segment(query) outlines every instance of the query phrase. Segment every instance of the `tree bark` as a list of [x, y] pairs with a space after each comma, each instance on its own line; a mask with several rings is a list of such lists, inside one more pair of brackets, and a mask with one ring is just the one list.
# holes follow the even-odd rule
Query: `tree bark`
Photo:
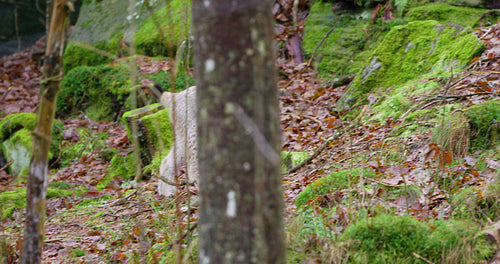
[[200, 217], [199, 224], [200, 244], [199, 263], [285, 263], [285, 248], [282, 218], [283, 208], [280, 171], [280, 130], [274, 43], [273, 20], [270, 0], [193, 0], [192, 5], [193, 29], [195, 40], [195, 63], [197, 90], [198, 122], [198, 154], [200, 170]]
[[45, 79], [40, 83], [40, 88], [37, 125], [33, 133], [33, 156], [31, 161], [27, 186], [27, 192], [26, 215], [21, 263], [25, 264], [32, 263], [41, 263], [41, 256], [43, 248], [45, 210], [45, 204], [48, 164], [48, 153], [51, 142], [53, 125], [56, 103], [56, 97], [59, 87], [60, 80], [62, 77], [62, 59], [64, 40], [68, 14], [67, 3], [68, 0], [55, 0], [52, 10], [51, 20], [49, 34], [44, 61], [43, 74]]

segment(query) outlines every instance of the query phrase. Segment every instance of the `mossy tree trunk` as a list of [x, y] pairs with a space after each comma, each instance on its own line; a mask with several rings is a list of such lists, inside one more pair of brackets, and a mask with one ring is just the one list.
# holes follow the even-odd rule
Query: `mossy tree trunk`
[[38, 108], [38, 117], [37, 124], [33, 133], [34, 152], [32, 157], [27, 185], [27, 192], [26, 215], [21, 263], [25, 264], [30, 263], [41, 263], [41, 256], [43, 248], [45, 210], [45, 204], [48, 164], [48, 155], [52, 137], [52, 131], [56, 104], [56, 98], [62, 73], [62, 58], [66, 26], [67, 24], [69, 0], [54, 0], [53, 3], [49, 33], [44, 61], [43, 71], [44, 79], [40, 85], [40, 102]]
[[280, 131], [275, 60], [273, 23], [270, 0], [193, 0], [192, 5], [193, 31], [195, 38], [195, 63], [197, 90], [198, 120], [198, 152], [200, 171], [200, 218], [199, 222], [200, 244], [199, 263], [285, 263], [285, 249], [282, 216], [283, 207], [280, 170]]

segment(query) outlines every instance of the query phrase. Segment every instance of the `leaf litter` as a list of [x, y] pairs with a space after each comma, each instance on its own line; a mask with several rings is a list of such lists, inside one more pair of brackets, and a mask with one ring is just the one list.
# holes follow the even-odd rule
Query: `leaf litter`
[[[499, 160], [487, 158], [486, 162], [488, 170], [480, 172], [475, 168], [477, 159], [469, 154], [461, 161], [450, 164], [443, 150], [428, 143], [431, 131], [415, 133], [404, 139], [393, 137], [392, 133], [404, 123], [403, 119], [389, 120], [384, 124], [362, 124], [355, 121], [345, 121], [345, 113], [335, 112], [335, 104], [347, 86], [334, 86], [319, 79], [316, 72], [306, 63], [296, 64], [285, 55], [277, 60], [280, 77], [279, 83], [283, 150], [314, 152], [336, 133], [341, 130], [340, 136], [328, 143], [327, 147], [311, 162], [296, 172], [284, 175], [283, 184], [287, 216], [296, 210], [294, 202], [299, 192], [315, 180], [326, 176], [335, 171], [360, 167], [373, 171], [377, 177], [364, 179], [349, 188], [322, 195], [311, 201], [317, 214], [326, 214], [326, 208], [338, 206], [337, 216], [324, 216], [333, 232], [340, 233], [353, 219], [349, 212], [361, 209], [382, 208], [401, 213], [408, 213], [419, 219], [448, 218], [451, 212], [449, 201], [451, 194], [468, 186], [476, 186], [491, 181], [499, 167]], [[80, 186], [89, 189], [85, 194], [47, 199], [46, 240], [42, 261], [49, 263], [94, 263], [105, 255], [108, 261], [124, 262], [133, 255], [144, 256], [155, 244], [173, 240], [174, 231], [169, 235], [149, 219], [167, 219], [175, 215], [171, 202], [164, 201], [156, 192], [156, 179], [136, 183], [135, 188], [117, 177], [104, 189], [96, 190], [96, 183], [106, 175], [109, 164], [101, 158], [97, 150], [81, 156], [66, 167], [50, 173], [49, 182], [69, 182], [73, 187]], [[458, 101], [467, 106], [480, 103], [493, 97], [498, 98], [500, 77], [500, 24], [491, 27], [477, 30], [476, 34], [486, 43], [487, 49], [481, 56], [472, 61], [467, 72], [455, 77], [455, 81], [442, 87], [436, 98], [446, 102]], [[0, 117], [19, 112], [35, 112], [41, 74], [39, 51], [43, 44], [43, 40], [30, 49], [0, 59]], [[69, 144], [82, 140], [77, 128], [85, 128], [94, 133], [106, 131], [109, 135], [105, 142], [108, 146], [119, 149], [123, 155], [132, 149], [123, 124], [90, 121], [83, 116], [62, 121], [64, 140]], [[292, 33], [300, 34], [303, 29], [303, 19], [299, 20], [299, 26], [292, 29], [293, 18], [286, 16], [284, 10], [292, 9], [291, 1], [276, 2], [273, 12], [282, 23], [276, 27], [277, 40], [282, 40]], [[12, 217], [2, 220], [1, 232], [8, 235], [13, 254], [18, 256], [23, 242], [18, 234], [22, 231], [23, 211], [17, 211]], [[142, 72], [154, 72], [172, 67], [171, 63], [135, 60]], [[12, 176], [0, 170], [0, 191], [8, 191], [20, 187], [10, 184]], [[77, 207], [84, 199], [102, 198], [109, 198], [98, 206]], [[185, 229], [198, 219], [196, 215], [184, 214], [180, 220]], [[340, 202], [347, 197], [352, 197], [352, 192], [362, 199], [348, 203]], [[396, 152], [400, 159], [394, 162], [386, 157]], [[83, 259], [75, 254], [79, 248], [86, 250]], [[176, 199], [187, 201], [187, 194], [184, 190]], [[393, 195], [410, 186], [414, 189], [399, 195]], [[375, 92], [368, 97], [379, 97]], [[190, 190], [190, 195], [196, 195], [195, 190]], [[152, 255], [158, 257], [161, 250]]]

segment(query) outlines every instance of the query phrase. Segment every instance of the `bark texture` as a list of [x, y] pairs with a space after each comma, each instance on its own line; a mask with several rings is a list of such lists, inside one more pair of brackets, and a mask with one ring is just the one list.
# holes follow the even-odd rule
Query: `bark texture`
[[192, 0], [193, 31], [195, 38], [195, 63], [197, 91], [198, 119], [198, 152], [200, 175], [200, 244], [199, 263], [285, 263], [285, 248], [282, 218], [282, 196], [280, 170], [280, 132], [275, 60], [273, 22], [271, 8], [272, 0]]
[[48, 163], [48, 153], [51, 142], [53, 125], [56, 103], [56, 97], [59, 87], [60, 80], [62, 77], [62, 59], [65, 31], [68, 17], [67, 0], [55, 0], [52, 11], [50, 27], [43, 69], [44, 80], [40, 83], [40, 102], [38, 108], [38, 120], [33, 135], [34, 141], [33, 154], [30, 166], [29, 175], [27, 185], [27, 192], [26, 215], [21, 262], [22, 264], [35, 263], [41, 263], [41, 256], [43, 249], [45, 210], [45, 203], [47, 179]]

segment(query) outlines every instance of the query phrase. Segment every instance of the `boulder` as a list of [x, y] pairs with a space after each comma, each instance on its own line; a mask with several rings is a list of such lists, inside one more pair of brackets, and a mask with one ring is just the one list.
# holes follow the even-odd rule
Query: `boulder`
[[336, 106], [338, 110], [343, 110], [362, 100], [363, 95], [372, 90], [384, 90], [389, 87], [394, 87], [402, 85], [411, 80], [420, 78], [424, 75], [431, 76], [449, 76], [454, 71], [461, 70], [476, 56], [480, 55], [485, 46], [470, 30], [454, 23], [441, 24], [433, 19], [424, 21], [414, 21], [404, 25], [393, 27], [374, 50], [364, 67], [360, 70], [350, 86], [339, 100]]

